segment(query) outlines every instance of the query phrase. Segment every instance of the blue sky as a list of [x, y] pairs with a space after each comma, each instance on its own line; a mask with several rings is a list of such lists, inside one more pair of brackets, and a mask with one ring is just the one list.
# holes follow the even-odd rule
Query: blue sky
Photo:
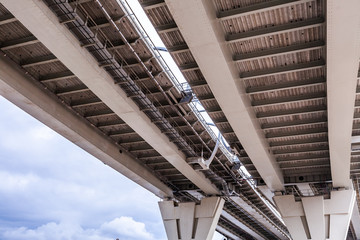
[[[119, 238], [121, 240], [165, 240], [166, 236], [157, 203], [160, 199], [115, 171], [30, 116], [0, 96], [0, 239], [5, 240], [25, 239], [30, 240], [50, 239], [55, 240], [107, 240]], [[220, 234], [215, 234], [214, 239], [221, 239]]]

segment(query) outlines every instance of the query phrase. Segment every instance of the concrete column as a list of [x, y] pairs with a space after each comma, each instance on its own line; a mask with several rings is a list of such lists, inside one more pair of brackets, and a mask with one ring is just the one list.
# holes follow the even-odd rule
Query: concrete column
[[354, 207], [352, 217], [351, 219], [352, 223], [355, 233], [355, 234], [357, 238], [357, 240], [360, 240], [360, 217], [358, 205], [356, 201], [355, 200]]
[[294, 195], [276, 196], [275, 195], [274, 200], [293, 239], [298, 240], [310, 239], [317, 240], [337, 240], [346, 239], [355, 199], [355, 191], [352, 189], [346, 190], [332, 191], [331, 194], [330, 199], [326, 199], [322, 196], [314, 196], [304, 197], [299, 201], [295, 201]]
[[344, 1], [334, 0], [328, 0], [326, 3], [326, 37], [326, 57], [327, 55], [326, 64], [327, 113], [328, 117], [328, 135], [332, 182], [334, 187], [348, 187], [350, 175], [351, 147], [351, 143], [354, 109], [354, 104], [356, 97], [357, 80], [359, 64], [360, 42], [359, 43], [360, 33], [359, 29], [360, 23], [360, 17], [359, 13], [360, 5], [360, 1], [356, 0], [348, 0]]
[[212, 238], [224, 205], [224, 200], [219, 197], [211, 197], [202, 199], [200, 205], [196, 205], [195, 202], [189, 202], [176, 204], [174, 201], [165, 201], [159, 202], [159, 205], [162, 216], [168, 239], [169, 240], [211, 240]]

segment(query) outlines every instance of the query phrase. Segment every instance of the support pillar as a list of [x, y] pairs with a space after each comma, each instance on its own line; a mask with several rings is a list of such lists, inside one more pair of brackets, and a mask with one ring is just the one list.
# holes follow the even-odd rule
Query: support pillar
[[346, 239], [353, 208], [355, 201], [355, 191], [352, 189], [346, 190], [332, 191], [329, 199], [324, 199], [324, 196], [316, 196], [302, 197], [300, 201], [295, 201], [294, 195], [275, 196], [274, 200], [282, 216], [285, 223], [289, 230], [293, 240], [302, 240], [306, 239], [319, 240], [337, 240]]
[[196, 205], [195, 202], [178, 203], [177, 205], [174, 201], [165, 201], [159, 202], [159, 205], [165, 228], [167, 234], [168, 240], [211, 240], [212, 238], [224, 205], [224, 199], [217, 197], [202, 198], [200, 205]]
[[356, 237], [356, 240], [360, 240], [360, 217], [358, 205], [356, 201], [355, 202], [353, 212], [351, 220]]

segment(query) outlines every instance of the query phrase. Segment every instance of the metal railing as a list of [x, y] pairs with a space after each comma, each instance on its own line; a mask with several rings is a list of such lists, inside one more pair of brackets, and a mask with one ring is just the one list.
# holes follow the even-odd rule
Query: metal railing
[[[175, 87], [179, 93], [191, 92], [195, 98], [191, 101], [188, 105], [194, 113], [200, 122], [209, 134], [214, 142], [218, 142], [218, 137], [208, 124], [195, 104], [201, 104], [197, 99], [190, 86], [187, 82], [183, 83], [180, 83], [177, 78], [168, 65], [162, 56], [159, 52], [149, 36], [142, 26], [142, 25], [136, 16], [133, 12], [127, 1], [122, 0], [118, 0], [124, 7], [129, 18], [133, 23], [136, 28], [138, 28], [138, 32], [142, 37], [146, 41], [144, 41], [157, 59], [164, 70], [164, 71], [167, 76], [172, 82]], [[227, 147], [220, 140], [220, 147], [219, 147], [230, 162], [234, 162], [234, 155], [228, 151]], [[245, 173], [240, 170], [242, 177], [246, 177]]]
[[[165, 73], [169, 79], [170, 79], [177, 90], [180, 93], [190, 92], [194, 97], [192, 101], [188, 105], [203, 126], [211, 137], [214, 142], [220, 141], [220, 145], [219, 147], [222, 152], [230, 162], [239, 162], [241, 166], [246, 169], [236, 155], [229, 151], [227, 146], [225, 146], [224, 142], [219, 139], [217, 135], [211, 128], [205, 119], [196, 105], [198, 104], [202, 106], [200, 102], [196, 97], [191, 88], [188, 82], [180, 83], [177, 78], [160, 53], [158, 49], [153, 42], [143, 27], [139, 20], [126, 0], [117, 0], [124, 8], [128, 17], [144, 40], [145, 43], [159, 62]], [[269, 208], [282, 223], [283, 222], [279, 213], [276, 209], [261, 196], [257, 189], [256, 182], [254, 181], [249, 173], [245, 173], [241, 168], [238, 171], [241, 177], [246, 180], [251, 187], [257, 195]], [[219, 134], [220, 138], [224, 137], [220, 134]], [[271, 219], [268, 219], [271, 223]]]

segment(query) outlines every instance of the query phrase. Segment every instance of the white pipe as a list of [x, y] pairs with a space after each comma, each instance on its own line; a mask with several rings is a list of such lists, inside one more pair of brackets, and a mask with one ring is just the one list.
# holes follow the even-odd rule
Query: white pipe
[[209, 159], [207, 160], [205, 160], [205, 164], [208, 168], [209, 166], [213, 160], [216, 154], [220, 144], [220, 138], [222, 137], [220, 133], [221, 132], [219, 132], [217, 141], [214, 149]]

